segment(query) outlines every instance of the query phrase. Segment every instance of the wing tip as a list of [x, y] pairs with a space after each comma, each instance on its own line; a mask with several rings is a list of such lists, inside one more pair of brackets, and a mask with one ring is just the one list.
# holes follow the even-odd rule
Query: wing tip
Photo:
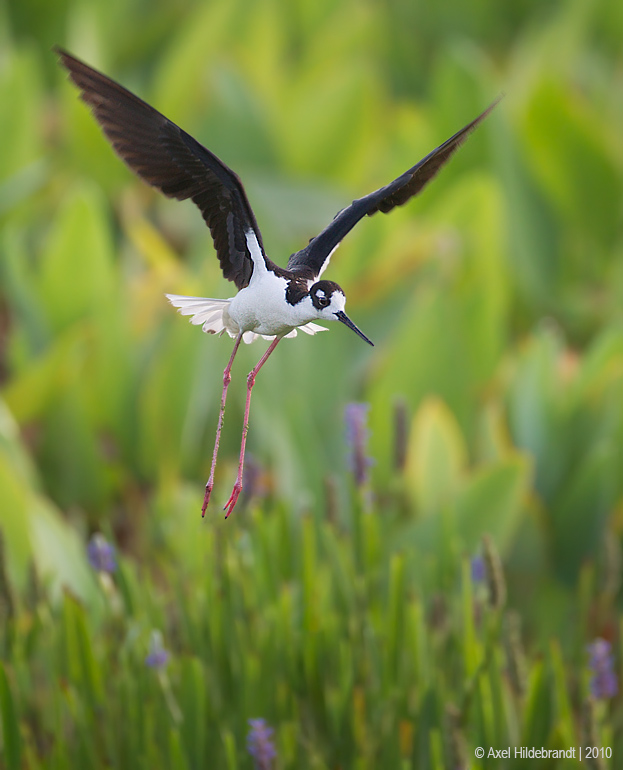
[[505, 97], [506, 93], [502, 90], [493, 100], [485, 110], [473, 121], [471, 125], [475, 127], [491, 113]]
[[87, 64], [60, 46], [55, 44], [52, 48], [52, 52], [58, 56], [59, 62], [60, 65], [67, 69], [70, 74], [78, 68], [87, 67], [92, 70]]

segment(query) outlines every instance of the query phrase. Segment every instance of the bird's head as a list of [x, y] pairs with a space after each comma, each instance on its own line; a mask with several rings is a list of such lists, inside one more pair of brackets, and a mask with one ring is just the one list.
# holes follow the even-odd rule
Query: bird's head
[[332, 321], [337, 320], [343, 323], [351, 329], [365, 341], [369, 344], [373, 346], [373, 344], [349, 318], [344, 311], [346, 299], [343, 290], [337, 283], [325, 280], [321, 280], [313, 284], [309, 292], [313, 307], [317, 314], [319, 320]]

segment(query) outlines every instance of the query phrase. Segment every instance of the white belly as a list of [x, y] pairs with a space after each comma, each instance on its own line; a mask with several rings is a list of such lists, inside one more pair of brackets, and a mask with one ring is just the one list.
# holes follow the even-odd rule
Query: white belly
[[269, 280], [265, 279], [253, 285], [253, 280], [249, 286], [239, 292], [232, 300], [227, 310], [228, 320], [240, 331], [272, 336], [281, 336], [287, 334], [295, 328], [311, 321], [316, 315], [310, 315], [307, 305], [312, 303], [303, 301], [294, 306], [286, 302], [285, 295], [287, 284], [285, 279], [271, 276]]

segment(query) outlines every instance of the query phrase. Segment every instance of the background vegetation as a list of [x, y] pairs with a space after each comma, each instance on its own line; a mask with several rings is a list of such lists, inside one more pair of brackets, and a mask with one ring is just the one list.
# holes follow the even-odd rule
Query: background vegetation
[[[623, 5], [605, 0], [416, 3], [405, 0], [236, 0], [215, 2], [122, 0], [0, 2], [0, 526], [4, 543], [0, 584], [2, 760], [8, 768], [246, 768], [254, 763], [244, 747], [248, 718], [263, 717], [275, 730], [276, 768], [500, 767], [501, 761], [475, 760], [474, 747], [611, 745], [614, 755], [597, 766], [623, 766], [621, 697], [601, 699], [591, 680], [586, 646], [599, 636], [613, 643], [616, 673], [620, 671], [620, 542], [623, 523], [623, 98]], [[113, 155], [49, 49], [58, 43], [124, 83], [201, 140], [242, 175], [270, 255], [281, 264], [350, 200], [389, 181], [479, 113], [502, 90], [505, 100], [422, 197], [388, 216], [371, 217], [347, 238], [332, 261], [330, 276], [347, 290], [349, 314], [376, 343], [374, 351], [344, 329], [284, 342], [257, 381], [249, 442], [256, 474], [245, 504], [225, 523], [216, 503], [202, 522], [199, 513], [215, 427], [222, 373], [232, 341], [205, 337], [166, 306], [164, 291], [230, 297], [201, 217], [192, 205], [167, 201], [136, 180]], [[241, 351], [230, 391], [215, 500], [227, 500], [235, 474], [246, 374], [264, 349], [259, 343]], [[369, 402], [371, 481], [358, 489], [349, 473], [342, 417], [347, 402]], [[85, 542], [99, 530], [118, 548], [118, 567], [110, 576], [89, 567]], [[487, 582], [469, 562], [481, 552], [484, 533]]]

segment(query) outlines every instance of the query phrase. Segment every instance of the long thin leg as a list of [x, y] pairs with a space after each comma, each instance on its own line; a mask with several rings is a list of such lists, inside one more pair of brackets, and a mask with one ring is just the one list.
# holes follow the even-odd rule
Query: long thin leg
[[204, 499], [202, 509], [202, 516], [204, 518], [214, 484], [214, 477], [224, 416], [225, 407], [228, 387], [231, 381], [231, 370], [234, 359], [242, 339], [242, 333], [240, 333], [236, 339], [232, 353], [223, 375], [223, 388], [218, 422], [210, 475], [206, 485]]
[[247, 435], [249, 427], [249, 415], [252, 389], [254, 385], [257, 374], [282, 338], [277, 336], [273, 341], [267, 350], [254, 368], [249, 374], [247, 378], [247, 393], [239, 462], [237, 478], [231, 495], [223, 509], [227, 511], [225, 519], [229, 516], [235, 507], [237, 500], [242, 489], [242, 479]]

